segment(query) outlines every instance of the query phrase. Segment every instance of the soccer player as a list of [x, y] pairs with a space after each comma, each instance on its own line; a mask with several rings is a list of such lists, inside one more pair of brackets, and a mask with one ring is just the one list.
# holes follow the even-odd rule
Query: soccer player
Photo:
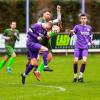
[[[61, 11], [60, 13], [61, 9], [61, 6], [59, 5], [57, 5], [57, 19], [51, 20], [52, 19], [52, 15], [51, 11], [47, 10], [43, 12], [43, 16], [38, 19], [38, 22], [41, 23], [45, 23], [50, 21], [51, 22], [54, 24], [59, 24], [57, 23], [61, 22]], [[50, 42], [50, 38], [44, 37], [41, 42], [42, 45], [48, 48], [49, 51], [48, 56], [48, 61], [49, 63], [52, 59], [52, 48]], [[44, 66], [44, 67], [44, 71], [53, 71], [50, 67], [46, 66], [45, 67], [44, 64], [42, 62], [39, 67], [41, 70], [41, 66], [43, 69], [43, 65]], [[54, 36], [55, 35], [54, 32], [49, 33], [52, 35], [50, 36]]]
[[[92, 29], [90, 25], [87, 25], [88, 19], [88, 18], [86, 14], [81, 14], [79, 19], [81, 23], [77, 25], [74, 25], [76, 26], [72, 29], [74, 30], [71, 30], [71, 33], [75, 33], [77, 37], [77, 38], [74, 51], [74, 67], [73, 65], [74, 71], [74, 78], [73, 82], [77, 82], [77, 80], [80, 82], [84, 82], [83, 78], [83, 74], [85, 70], [87, 60], [88, 52], [88, 43], [92, 43], [91, 34], [92, 36]], [[79, 78], [77, 74], [78, 72], [78, 61], [81, 56], [82, 60], [82, 63], [80, 69], [80, 73]]]
[[27, 48], [30, 59], [30, 62], [28, 66], [23, 74], [21, 74], [22, 78], [22, 84], [25, 84], [25, 79], [27, 74], [28, 76], [29, 72], [34, 68], [32, 67], [36, 68], [34, 70], [34, 75], [36, 76], [37, 80], [40, 80], [40, 75], [38, 71], [37, 70], [38, 66], [38, 62], [37, 58], [39, 51], [43, 52], [44, 65], [45, 63], [46, 67], [48, 63], [47, 58], [48, 53], [48, 49], [39, 43], [40, 39], [41, 41], [43, 37], [46, 36], [47, 38], [47, 30], [48, 32], [51, 28], [52, 26], [53, 25], [49, 22], [45, 23], [41, 23], [43, 24], [37, 23], [33, 24], [29, 30], [28, 34], [27, 35], [28, 39], [27, 40]]
[[5, 44], [6, 54], [4, 58], [1, 62], [0, 65], [0, 69], [5, 65], [8, 60], [7, 70], [10, 75], [11, 71], [11, 66], [15, 59], [16, 55], [15, 51], [14, 50], [16, 40], [20, 41], [19, 40], [19, 32], [16, 28], [16, 22], [14, 21], [13, 20], [10, 24], [10, 28], [9, 29], [5, 29], [4, 32], [3, 37], [5, 40]]

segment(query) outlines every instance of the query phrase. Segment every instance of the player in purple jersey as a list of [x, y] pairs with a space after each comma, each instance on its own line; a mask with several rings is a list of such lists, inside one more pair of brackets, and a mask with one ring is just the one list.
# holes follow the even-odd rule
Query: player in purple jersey
[[[43, 16], [39, 18], [37, 22], [39, 23], [43, 23], [50, 22], [54, 25], [56, 24], [60, 24], [61, 20], [61, 15], [60, 10], [61, 12], [61, 6], [59, 5], [57, 5], [57, 19], [52, 20], [52, 14], [50, 10], [46, 10], [43, 12]], [[50, 39], [53, 35], [54, 37], [56, 32], [51, 31], [50, 35], [51, 33], [50, 38], [45, 37], [44, 36], [40, 42], [40, 44], [48, 48], [49, 53], [48, 54], [48, 64], [52, 59], [52, 49], [50, 41]], [[45, 65], [44, 65], [43, 61], [39, 66], [37, 70], [40, 72], [44, 71], [42, 70], [47, 71], [51, 71], [49, 72], [53, 71], [51, 68]], [[30, 63], [30, 59], [29, 55], [27, 55], [28, 57], [28, 61], [26, 65], [26, 69], [29, 63]], [[40, 56], [39, 58], [39, 54], [37, 59], [39, 60]]]
[[[77, 80], [80, 82], [84, 82], [83, 79], [83, 74], [85, 70], [87, 60], [88, 52], [88, 43], [92, 43], [91, 34], [92, 36], [92, 29], [90, 25], [87, 25], [88, 20], [87, 15], [83, 14], [80, 15], [80, 20], [81, 24], [75, 25], [75, 27], [69, 32], [76, 34], [77, 38], [74, 51], [74, 67], [73, 65], [74, 71], [74, 78], [73, 82], [77, 82]], [[82, 60], [82, 63], [80, 69], [80, 73], [79, 78], [77, 74], [78, 70], [78, 61], [81, 56]]]
[[47, 59], [48, 53], [48, 49], [39, 43], [40, 41], [40, 39], [41, 41], [43, 37], [47, 37], [47, 32], [51, 29], [52, 25], [50, 22], [46, 22], [48, 23], [41, 23], [43, 24], [37, 23], [36, 23], [31, 26], [31, 28], [29, 28], [29, 31], [27, 35], [27, 45], [26, 43], [28, 52], [30, 59], [30, 63], [23, 74], [21, 74], [22, 78], [22, 84], [26, 83], [25, 82], [26, 75], [28, 75], [28, 74], [33, 68], [34, 66], [34, 75], [36, 76], [37, 80], [40, 80], [40, 75], [38, 71], [37, 70], [38, 66], [38, 62], [37, 58], [38, 54], [40, 51], [44, 53], [43, 54], [44, 64], [47, 65], [48, 63]]

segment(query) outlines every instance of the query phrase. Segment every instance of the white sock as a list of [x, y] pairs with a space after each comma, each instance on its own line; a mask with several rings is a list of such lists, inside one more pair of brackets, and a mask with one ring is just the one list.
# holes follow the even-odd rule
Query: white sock
[[83, 73], [81, 71], [79, 77], [80, 78], [82, 78], [83, 77]]
[[49, 66], [44, 66], [44, 68], [45, 68]]
[[23, 72], [23, 76], [26, 76], [25, 72], [24, 74]]
[[77, 78], [77, 74], [78, 73], [74, 74], [74, 78]]

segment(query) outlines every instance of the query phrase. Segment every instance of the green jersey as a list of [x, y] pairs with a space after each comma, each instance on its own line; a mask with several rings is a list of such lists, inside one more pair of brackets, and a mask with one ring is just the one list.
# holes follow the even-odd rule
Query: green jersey
[[41, 16], [38, 20], [38, 22], [42, 23], [46, 23], [47, 21], [42, 17]]
[[[9, 29], [5, 29], [4, 32], [3, 37], [4, 35], [5, 42], [5, 46], [9, 46], [13, 48], [14, 48], [16, 40], [19, 40], [19, 31], [16, 29], [13, 30]], [[8, 38], [10, 39], [7, 39]]]

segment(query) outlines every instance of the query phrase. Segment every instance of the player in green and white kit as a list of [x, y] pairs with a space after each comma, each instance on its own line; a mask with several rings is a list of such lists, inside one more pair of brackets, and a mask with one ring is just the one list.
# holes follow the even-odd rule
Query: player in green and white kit
[[[54, 25], [59, 23], [60, 21], [61, 23], [61, 11], [60, 13], [61, 9], [61, 6], [57, 5], [57, 19], [51, 20], [52, 16], [51, 12], [48, 10], [43, 12], [43, 16], [38, 19], [38, 22], [41, 23], [45, 23], [49, 21], [53, 23], [51, 24], [55, 24]], [[49, 39], [45, 37], [44, 37], [41, 42], [42, 45], [48, 48], [49, 52], [48, 57], [48, 61], [49, 63], [52, 59], [52, 49], [50, 41], [50, 39]], [[41, 66], [43, 69], [42, 65], [43, 67], [44, 65], [44, 67], [44, 71], [54, 71], [52, 69], [47, 66], [45, 66], [42, 62], [38, 68], [38, 70], [41, 70]], [[51, 32], [51, 38], [54, 34], [55, 36], [54, 32]]]
[[10, 24], [10, 28], [9, 29], [5, 29], [3, 35], [3, 39], [5, 39], [5, 44], [6, 54], [3, 60], [1, 61], [0, 65], [0, 69], [2, 69], [2, 68], [6, 63], [8, 60], [7, 71], [9, 73], [11, 73], [11, 66], [14, 61], [14, 60], [16, 56], [16, 54], [14, 50], [16, 40], [20, 41], [19, 40], [19, 32], [16, 28], [16, 22], [14, 21], [13, 20]]

